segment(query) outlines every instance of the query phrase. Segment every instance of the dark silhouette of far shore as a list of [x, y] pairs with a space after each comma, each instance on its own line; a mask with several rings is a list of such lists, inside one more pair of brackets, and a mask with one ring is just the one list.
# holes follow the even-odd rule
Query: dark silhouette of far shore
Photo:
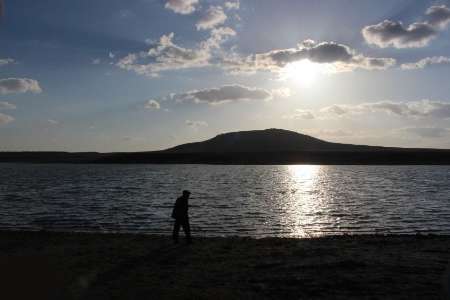
[[291, 131], [279, 129], [262, 130], [244, 131], [221, 134], [211, 139], [202, 142], [190, 143], [159, 151], [102, 153], [94, 152], [0, 152], [0, 162], [45, 163], [93, 163], [97, 164], [114, 163], [192, 164], [332, 164], [386, 165], [416, 165], [421, 164], [440, 165], [450, 165], [450, 149], [406, 148], [357, 145], [327, 142], [310, 136]]

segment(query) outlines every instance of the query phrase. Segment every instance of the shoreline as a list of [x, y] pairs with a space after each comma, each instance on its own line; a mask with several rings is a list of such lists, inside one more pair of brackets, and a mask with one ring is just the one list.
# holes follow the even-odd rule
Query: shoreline
[[0, 279], [5, 283], [7, 299], [150, 299], [272, 299], [276, 298], [297, 299], [407, 299], [445, 299], [449, 284], [450, 236], [432, 235], [344, 235], [300, 239], [296, 238], [195, 237], [192, 245], [185, 245], [182, 234], [179, 244], [174, 245], [170, 237], [161, 235], [28, 231], [0, 231]]

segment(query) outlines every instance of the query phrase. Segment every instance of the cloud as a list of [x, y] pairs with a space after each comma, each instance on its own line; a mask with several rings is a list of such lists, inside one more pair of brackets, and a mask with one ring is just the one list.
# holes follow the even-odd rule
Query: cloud
[[403, 128], [399, 130], [402, 133], [406, 133], [416, 135], [423, 138], [440, 138], [450, 136], [450, 130], [449, 128], [427, 127], [411, 127], [407, 128]]
[[406, 63], [401, 65], [401, 68], [405, 70], [423, 69], [431, 65], [438, 64], [450, 64], [450, 57], [439, 56], [436, 56], [432, 57], [427, 57], [416, 62], [412, 63]]
[[421, 100], [423, 101], [403, 102], [398, 102], [384, 101], [368, 103], [363, 103], [356, 105], [334, 105], [320, 109], [320, 112], [327, 116], [343, 116], [351, 114], [373, 113], [378, 112], [382, 112], [394, 115], [406, 117], [429, 117], [445, 119], [450, 119], [450, 102], [443, 102], [427, 100]]
[[276, 97], [283, 98], [291, 97], [292, 93], [290, 89], [286, 87], [281, 87], [283, 88], [273, 89], [271, 91], [272, 95], [275, 99]]
[[233, 1], [226, 1], [224, 4], [225, 8], [230, 9], [230, 10], [233, 9], [239, 9], [240, 7], [240, 2], [239, 0], [235, 0]]
[[362, 31], [363, 36], [367, 43], [375, 45], [382, 48], [392, 47], [399, 48], [417, 48], [426, 46], [432, 39], [436, 37], [437, 33], [436, 29], [431, 25], [427, 23], [414, 23], [405, 28], [402, 23], [388, 20], [385, 20], [378, 24], [364, 27]]
[[197, 0], [167, 0], [167, 1], [164, 8], [169, 9], [176, 13], [180, 14], [184, 14], [184, 15], [193, 13], [196, 9], [196, 5], [197, 5], [199, 1]]
[[146, 52], [134, 53], [128, 55], [118, 61], [117, 66], [123, 69], [135, 71], [137, 73], [143, 75], [158, 76], [158, 73], [162, 71], [183, 69], [188, 68], [199, 67], [208, 65], [208, 61], [210, 57], [210, 53], [205, 49], [192, 49], [184, 48], [173, 43], [174, 34], [170, 32], [170, 34], [162, 36], [157, 44]]
[[58, 125], [59, 123], [57, 120], [49, 119], [46, 121], [52, 125]]
[[208, 126], [207, 122], [203, 121], [195, 121], [187, 120], [186, 119], [185, 124], [188, 126], [192, 128], [197, 129], [200, 127], [206, 127]]
[[0, 114], [0, 125], [2, 124], [6, 124], [11, 122], [14, 121], [14, 118], [11, 116], [1, 113]]
[[231, 102], [255, 100], [268, 100], [272, 98], [272, 93], [264, 89], [252, 88], [240, 85], [234, 84], [236, 85], [226, 85], [216, 88], [212, 88], [200, 90], [195, 90], [179, 94], [175, 94], [170, 97], [178, 102], [184, 102], [188, 101], [196, 103], [207, 103], [211, 105], [216, 105]]
[[234, 73], [252, 73], [256, 71], [264, 71], [279, 72], [284, 67], [289, 64], [306, 59], [314, 63], [331, 65], [334, 72], [350, 71], [358, 68], [370, 70], [377, 69], [385, 69], [395, 65], [396, 61], [391, 58], [378, 58], [366, 57], [357, 53], [352, 49], [345, 45], [332, 42], [325, 42], [317, 43], [311, 40], [305, 40], [295, 48], [273, 50], [265, 53], [253, 54], [246, 57], [241, 57], [237, 55], [232, 55], [224, 58], [224, 67]]
[[426, 12], [427, 21], [423, 22], [415, 22], [405, 27], [402, 22], [387, 20], [374, 25], [365, 26], [361, 31], [363, 36], [367, 43], [383, 48], [389, 47], [402, 48], [417, 48], [427, 46], [431, 40], [435, 38], [438, 35], [439, 31], [445, 29], [450, 22], [450, 10], [444, 5], [440, 6], [431, 6]]
[[450, 9], [444, 5], [440, 5], [442, 6], [432, 6], [426, 11], [426, 15], [427, 15], [429, 19], [429, 23], [433, 26], [437, 27], [441, 29], [445, 29], [448, 25], [450, 22]]
[[214, 28], [221, 24], [222, 24], [226, 21], [227, 17], [222, 8], [223, 7], [217, 6], [211, 6], [201, 18], [197, 23], [196, 26], [197, 30], [206, 30]]
[[15, 62], [15, 60], [8, 58], [4, 59], [0, 59], [0, 67], [6, 65], [11, 64]]
[[210, 37], [206, 40], [200, 43], [200, 47], [201, 49], [205, 49], [209, 52], [214, 49], [220, 49], [222, 43], [223, 44], [229, 37], [237, 35], [236, 34], [236, 33], [232, 28], [228, 27], [218, 27], [220, 28], [215, 28], [210, 31]]
[[0, 101], [0, 110], [16, 109], [16, 106], [15, 105], [8, 102], [2, 101]]
[[32, 79], [24, 78], [10, 78], [6, 79], [0, 79], [0, 94], [19, 93], [31, 92], [34, 93], [41, 93], [42, 91], [39, 85], [38, 81]]
[[351, 107], [350, 107], [346, 105], [332, 105], [321, 109], [320, 112], [330, 115], [334, 115], [341, 116], [347, 114], [351, 111]]
[[145, 75], [154, 77], [159, 76], [159, 73], [165, 71], [203, 67], [211, 65], [210, 59], [212, 58], [214, 51], [220, 48], [221, 44], [225, 42], [227, 38], [236, 34], [235, 31], [227, 27], [221, 27], [211, 30], [209, 38], [201, 42], [194, 48], [185, 48], [178, 45], [173, 42], [174, 34], [163, 35], [155, 45], [153, 45], [147, 52], [132, 53], [120, 59], [116, 64], [119, 68], [135, 72], [141, 75]]
[[101, 63], [101, 59], [99, 58], [95, 58], [97, 59], [93, 59], [92, 62], [93, 65], [99, 65]]
[[282, 117], [285, 119], [300, 119], [311, 120], [316, 118], [315, 114], [310, 110], [296, 109], [294, 113], [290, 115], [286, 115]]
[[155, 100], [151, 99], [152, 100], [148, 100], [145, 105], [145, 108], [151, 110], [159, 110], [161, 107], [159, 102]]

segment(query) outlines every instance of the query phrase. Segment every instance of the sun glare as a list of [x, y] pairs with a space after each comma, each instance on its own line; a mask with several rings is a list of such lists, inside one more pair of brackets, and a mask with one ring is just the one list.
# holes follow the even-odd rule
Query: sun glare
[[294, 82], [303, 86], [310, 86], [316, 82], [320, 76], [326, 73], [326, 66], [320, 64], [314, 63], [306, 59], [291, 63], [285, 66], [282, 72], [282, 78], [290, 80]]

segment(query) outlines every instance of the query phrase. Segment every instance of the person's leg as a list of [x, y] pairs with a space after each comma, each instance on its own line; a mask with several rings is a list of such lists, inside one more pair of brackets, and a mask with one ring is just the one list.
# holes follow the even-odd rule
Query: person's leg
[[191, 241], [191, 235], [190, 228], [189, 219], [185, 219], [187, 220], [184, 220], [183, 225], [183, 231], [184, 231], [187, 243], [191, 243], [192, 239]]
[[178, 243], [178, 237], [181, 223], [177, 220], [175, 220], [173, 231], [173, 239], [175, 243]]

